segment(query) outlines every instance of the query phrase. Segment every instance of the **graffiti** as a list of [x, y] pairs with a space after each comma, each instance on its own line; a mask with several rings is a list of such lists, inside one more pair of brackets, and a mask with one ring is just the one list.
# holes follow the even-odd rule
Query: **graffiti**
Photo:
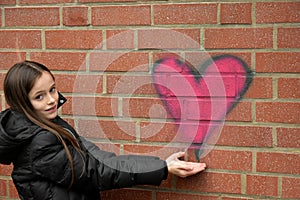
[[252, 80], [252, 72], [244, 61], [232, 55], [224, 55], [214, 57], [205, 62], [200, 68], [196, 68], [187, 62], [180, 61], [179, 59], [173, 57], [163, 58], [155, 63], [153, 71], [153, 78], [155, 85], [157, 91], [168, 112], [174, 120], [178, 126], [179, 133], [176, 139], [182, 142], [192, 141], [191, 148], [195, 149], [196, 158], [199, 160], [201, 155], [205, 149], [204, 144], [213, 144], [216, 140], [220, 131], [218, 131], [222, 124], [227, 114], [231, 111], [247, 90]]

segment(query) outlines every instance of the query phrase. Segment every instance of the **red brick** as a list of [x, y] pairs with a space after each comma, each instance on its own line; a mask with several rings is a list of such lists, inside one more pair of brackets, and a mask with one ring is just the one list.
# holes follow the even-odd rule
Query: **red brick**
[[131, 200], [142, 200], [140, 199], [147, 200], [152, 200], [152, 191], [139, 190], [129, 189], [121, 189], [116, 192], [117, 191], [107, 191], [101, 192], [101, 199], [114, 199]]
[[267, 122], [280, 123], [299, 124], [300, 122], [300, 117], [299, 119], [300, 113], [300, 103], [294, 102], [257, 102], [256, 105], [256, 121], [259, 122]]
[[259, 23], [285, 23], [300, 22], [299, 13], [300, 9], [300, 2], [259, 2], [257, 3], [256, 4], [256, 22]]
[[257, 98], [261, 99], [268, 98], [272, 98], [273, 96], [273, 88], [272, 83], [273, 85], [272, 78], [262, 77], [254, 77], [253, 80], [244, 96], [246, 98]]
[[5, 175], [6, 176], [10, 176], [12, 172], [13, 168], [13, 165], [4, 165], [0, 164], [0, 174], [1, 176]]
[[216, 24], [217, 22], [217, 4], [169, 4], [165, 5], [154, 5], [154, 24]]
[[102, 40], [102, 31], [100, 30], [48, 30], [45, 32], [45, 36], [46, 48], [53, 49], [89, 49], [100, 48], [100, 47]]
[[69, 7], [63, 7], [63, 24], [66, 26], [86, 26], [89, 24], [88, 17], [88, 7], [84, 6], [75, 6], [77, 7], [72, 6]]
[[133, 122], [118, 121], [96, 120], [79, 120], [78, 123], [78, 131], [82, 136], [90, 138], [102, 138], [112, 140], [121, 140], [134, 141], [136, 140], [136, 136], [135, 123]]
[[197, 194], [185, 194], [181, 192], [180, 193], [170, 192], [157, 192], [156, 195], [156, 200], [201, 200], [218, 200], [218, 197], [216, 196], [201, 195]]
[[99, 75], [85, 75], [81, 74], [75, 75], [66, 75], [58, 74], [56, 75], [55, 76], [56, 80], [57, 88], [60, 92], [81, 93], [88, 93], [93, 94], [98, 93], [102, 93], [103, 83], [102, 85], [103, 79], [103, 77]]
[[231, 170], [244, 171], [248, 171], [248, 172], [252, 170], [252, 154], [251, 152], [243, 151], [237, 151], [217, 150], [213, 150], [209, 152], [209, 154], [204, 157], [204, 158], [200, 161], [206, 163], [209, 169], [214, 169]]
[[290, 153], [290, 154], [286, 153], [258, 152], [257, 155], [257, 165], [256, 170], [259, 172], [271, 172], [275, 173], [296, 174], [300, 174], [300, 167], [299, 169], [300, 163], [300, 154], [294, 154]]
[[64, 120], [73, 127], [75, 127], [75, 122], [73, 118], [70, 118], [64, 117]]
[[278, 97], [281, 98], [300, 98], [300, 78], [279, 78], [278, 81]]
[[[185, 52], [185, 54], [184, 59], [180, 54], [175, 56], [178, 56], [178, 59], [184, 60], [184, 61], [189, 63], [192, 66], [198, 71], [204, 71], [200, 69], [207, 61], [211, 60], [213, 56], [220, 55], [217, 53], [204, 51], [187, 51], [189, 52]], [[158, 56], [157, 57], [156, 61], [157, 60], [161, 59], [168, 56], [166, 56], [158, 54], [154, 54], [154, 56]], [[219, 53], [222, 54], [224, 53]]]
[[[2, 19], [2, 8], [0, 8], [0, 19]], [[0, 27], [2, 27], [2, 20], [0, 20]], [[1, 6], [1, 2], [0, 4]]]
[[8, 195], [7, 192], [7, 181], [5, 180], [0, 179], [0, 196], [7, 196]]
[[106, 82], [107, 80], [107, 93], [110, 94], [145, 94], [143, 95], [157, 94], [154, 87], [152, 83], [153, 82], [152, 77], [153, 76], [147, 75], [137, 75], [133, 76], [121, 75], [107, 75]]
[[106, 33], [106, 45], [107, 49], [133, 49], [135, 44], [134, 43], [134, 31], [132, 30], [107, 30]]
[[278, 147], [295, 148], [300, 148], [300, 128], [278, 128], [276, 129], [277, 133], [277, 145]]
[[[188, 45], [189, 43], [193, 43], [194, 44], [186, 47], [193, 47], [193, 46], [201, 48], [200, 47], [200, 36], [201, 34], [199, 29], [172, 29], [172, 30], [177, 32], [182, 35], [186, 38], [188, 38], [189, 39], [185, 39], [188, 41]], [[178, 41], [173, 40], [174, 43], [178, 42]], [[177, 46], [183, 45], [184, 44], [181, 44]], [[184, 43], [185, 43], [185, 41], [181, 41]], [[188, 40], [192, 40], [190, 41]]]
[[120, 2], [126, 2], [124, 3], [131, 2], [135, 2], [138, 0], [78, 0], [78, 2], [87, 3], [94, 3], [92, 2], [99, 3], [113, 3], [111, 2], [115, 3]]
[[124, 72], [130, 71], [133, 72], [142, 71], [146, 72], [149, 71], [149, 64], [148, 53], [140, 52], [128, 52], [130, 53], [124, 52], [94, 52], [96, 53], [91, 53], [90, 58], [90, 70], [93, 71], [110, 71], [117, 72], [115, 71]]
[[223, 24], [251, 24], [252, 22], [252, 13], [251, 15], [252, 9], [252, 4], [250, 3], [223, 3], [221, 4], [220, 23]]
[[158, 146], [151, 144], [150, 145], [146, 144], [145, 145], [139, 144], [130, 144], [126, 143], [128, 144], [124, 144], [124, 153], [125, 155], [130, 154], [134, 154], [150, 156], [156, 156], [161, 158], [162, 159], [166, 159], [172, 154], [176, 152], [182, 151], [183, 150], [176, 148], [178, 147], [167, 146], [169, 145], [161, 146], [163, 145]]
[[178, 129], [176, 125], [174, 123], [170, 122], [161, 123], [157, 122], [141, 122], [140, 125], [140, 139], [141, 141], [154, 142], [170, 142], [175, 138], [178, 133]]
[[177, 179], [176, 188], [180, 190], [198, 191], [201, 192], [215, 192], [219, 193], [240, 194], [241, 192], [241, 175], [237, 174], [224, 173], [204, 172], [190, 177], [184, 178], [185, 179], [179, 178]]
[[249, 68], [253, 68], [251, 66], [251, 54], [247, 52], [246, 53], [240, 52], [233, 52], [227, 51], [229, 52], [224, 51], [220, 52], [195, 52], [191, 52], [187, 51], [189, 52], [185, 52], [185, 60], [189, 62], [191, 64], [197, 69], [199, 69], [200, 72], [201, 70], [201, 65], [202, 67], [204, 63], [209, 60], [216, 56], [222, 56], [230, 55], [235, 56], [239, 58], [245, 62], [248, 66]]
[[264, 196], [270, 196], [277, 197], [278, 195], [278, 177], [263, 176], [255, 175], [247, 175], [246, 188], [246, 194], [250, 194]]
[[15, 63], [20, 62], [26, 59], [26, 53], [24, 52], [0, 52], [0, 65], [1, 69], [8, 69], [12, 67]]
[[0, 30], [0, 48], [5, 48], [24, 49], [28, 48], [32, 49], [37, 48], [41, 48], [42, 46], [42, 35], [40, 30]]
[[204, 47], [207, 49], [246, 49], [250, 48], [254, 49], [267, 48], [273, 48], [273, 30], [270, 28], [206, 28], [205, 31], [205, 39], [204, 37], [205, 42]]
[[200, 47], [200, 30], [198, 29], [155, 29], [147, 30], [143, 29], [145, 30], [139, 30], [138, 33], [138, 48], [141, 49], [195, 49], [199, 49]]
[[252, 121], [252, 104], [253, 103], [244, 101], [242, 102], [238, 102], [236, 106], [228, 113], [226, 117], [226, 121], [241, 121], [248, 122]]
[[75, 1], [73, 0], [19, 0], [19, 3], [22, 4], [52, 4], [67, 3], [71, 3]]
[[154, 63], [163, 58], [169, 57], [173, 57], [178, 59], [182, 59], [183, 58], [179, 55], [180, 53], [175, 51], [175, 52], [162, 51], [160, 52], [153, 52], [152, 56], [153, 58], [153, 63]]
[[[277, 42], [278, 48], [300, 48], [300, 28], [279, 28], [278, 31], [277, 37], [278, 41]], [[300, 18], [299, 16], [298, 18]], [[300, 6], [300, 3], [299, 4]]]
[[[67, 75], [55, 74], [56, 83], [56, 87], [58, 91], [63, 92], [73, 92], [74, 88], [74, 85], [76, 77], [75, 75]], [[84, 91], [83, 89], [82, 91]]]
[[16, 4], [16, 0], [2, 0], [1, 2], [0, 0], [0, 5], [5, 5], [8, 4], [6, 5], [12, 4]]
[[267, 127], [263, 127], [241, 126], [233, 126], [225, 125], [218, 139], [216, 144], [219, 145], [231, 146], [260, 147], [272, 147], [273, 145], [272, 128]]
[[246, 198], [240, 197], [222, 197], [222, 200], [254, 200], [254, 198], [248, 198], [244, 197]]
[[124, 147], [124, 154], [138, 154], [143, 155], [141, 154], [150, 155], [159, 151], [164, 148], [162, 146], [146, 145], [142, 145], [136, 144], [138, 145], [132, 144], [125, 144]]
[[5, 11], [5, 26], [58, 26], [60, 23], [59, 11], [59, 7], [42, 7], [38, 8], [6, 8]]
[[30, 59], [44, 64], [45, 65], [51, 70], [60, 70], [73, 71], [86, 70], [86, 65], [85, 61], [86, 57], [86, 53], [76, 52], [31, 52], [30, 55]]
[[162, 104], [161, 100], [157, 98], [124, 98], [123, 101], [123, 115], [126, 116], [136, 117], [151, 118], [160, 118], [165, 119], [168, 115]]
[[[171, 122], [160, 123], [158, 122], [143, 122], [140, 124], [141, 128], [140, 133], [141, 141], [156, 142], [170, 142], [176, 146], [176, 143], [183, 143], [182, 148], [187, 148], [195, 139], [196, 130], [198, 130], [197, 141], [207, 133], [207, 129], [209, 128], [209, 124], [205, 121], [197, 123], [192, 121], [187, 122], [177, 122], [179, 123]], [[215, 135], [219, 133], [218, 131], [213, 132], [214, 135], [209, 142], [207, 140], [206, 142], [211, 145], [215, 145], [216, 139], [217, 139]], [[211, 127], [216, 126], [212, 123]]]
[[62, 109], [63, 114], [84, 115], [89, 116], [113, 116], [114, 113], [118, 113], [117, 109], [118, 107], [117, 99], [113, 98], [103, 97], [74, 97], [72, 98], [68, 98], [68, 100], [64, 106], [63, 105]]
[[157, 187], [162, 188], [172, 188], [173, 183], [173, 179], [176, 178], [171, 175], [168, 175], [167, 179], [162, 181], [161, 185]]
[[9, 180], [9, 196], [13, 198], [19, 198], [19, 196], [16, 188], [12, 180]]
[[151, 23], [151, 9], [150, 5], [136, 5], [132, 6], [110, 6], [92, 7], [92, 25], [94, 26], [99, 25], [104, 26], [111, 25], [109, 26], [116, 25], [150, 25]]
[[256, 72], [265, 72], [282, 73], [280, 72], [287, 73], [295, 73], [300, 72], [300, 53], [298, 52], [267, 52], [265, 53], [256, 53]]
[[299, 178], [295, 178], [283, 177], [282, 180], [282, 198], [291, 198], [300, 199], [300, 180]]

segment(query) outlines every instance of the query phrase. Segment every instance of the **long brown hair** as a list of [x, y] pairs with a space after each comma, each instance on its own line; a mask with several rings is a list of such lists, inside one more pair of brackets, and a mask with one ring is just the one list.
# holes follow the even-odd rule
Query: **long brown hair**
[[47, 130], [54, 134], [60, 141], [64, 147], [66, 151], [70, 164], [72, 172], [72, 177], [69, 188], [71, 187], [74, 181], [74, 169], [72, 157], [66, 143], [66, 140], [70, 142], [73, 147], [79, 152], [82, 152], [79, 145], [73, 135], [66, 130], [62, 127], [56, 124], [51, 121], [39, 116], [35, 111], [29, 99], [28, 95], [34, 85], [36, 80], [41, 77], [43, 72], [48, 72], [52, 76], [53, 80], [55, 80], [54, 76], [47, 67], [39, 63], [31, 61], [25, 61], [16, 64], [10, 68], [5, 78], [4, 83], [4, 88], [5, 98], [11, 110], [14, 110], [25, 114], [28, 119], [34, 123], [42, 128]]

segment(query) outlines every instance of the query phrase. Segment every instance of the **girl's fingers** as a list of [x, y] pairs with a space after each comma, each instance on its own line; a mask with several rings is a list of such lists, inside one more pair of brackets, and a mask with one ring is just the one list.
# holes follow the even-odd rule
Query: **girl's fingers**
[[178, 152], [173, 154], [166, 160], [167, 162], [169, 172], [181, 177], [185, 177], [193, 175], [202, 171], [205, 170], [206, 166], [206, 164], [205, 163], [191, 162], [181, 160], [178, 158], [181, 158], [185, 156], [185, 152]]
[[206, 164], [204, 163], [197, 163], [191, 162], [179, 161], [178, 164], [178, 168], [183, 169], [181, 170], [191, 171], [195, 170], [197, 171], [201, 171], [205, 169], [206, 168]]
[[181, 177], [185, 177], [193, 175], [198, 173], [204, 170], [205, 170], [206, 165], [203, 163], [197, 163], [197, 165], [189, 165], [189, 166], [182, 169], [181, 170], [180, 175], [181, 173]]

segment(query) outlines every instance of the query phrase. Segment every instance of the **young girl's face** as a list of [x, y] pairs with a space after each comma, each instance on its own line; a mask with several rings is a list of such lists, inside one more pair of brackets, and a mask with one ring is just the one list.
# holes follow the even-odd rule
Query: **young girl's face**
[[55, 82], [52, 77], [48, 72], [43, 72], [41, 77], [36, 80], [33, 87], [32, 88], [28, 95], [31, 103], [36, 112], [41, 116], [46, 118], [47, 119], [54, 119], [57, 115], [57, 114], [58, 93], [55, 86]]

